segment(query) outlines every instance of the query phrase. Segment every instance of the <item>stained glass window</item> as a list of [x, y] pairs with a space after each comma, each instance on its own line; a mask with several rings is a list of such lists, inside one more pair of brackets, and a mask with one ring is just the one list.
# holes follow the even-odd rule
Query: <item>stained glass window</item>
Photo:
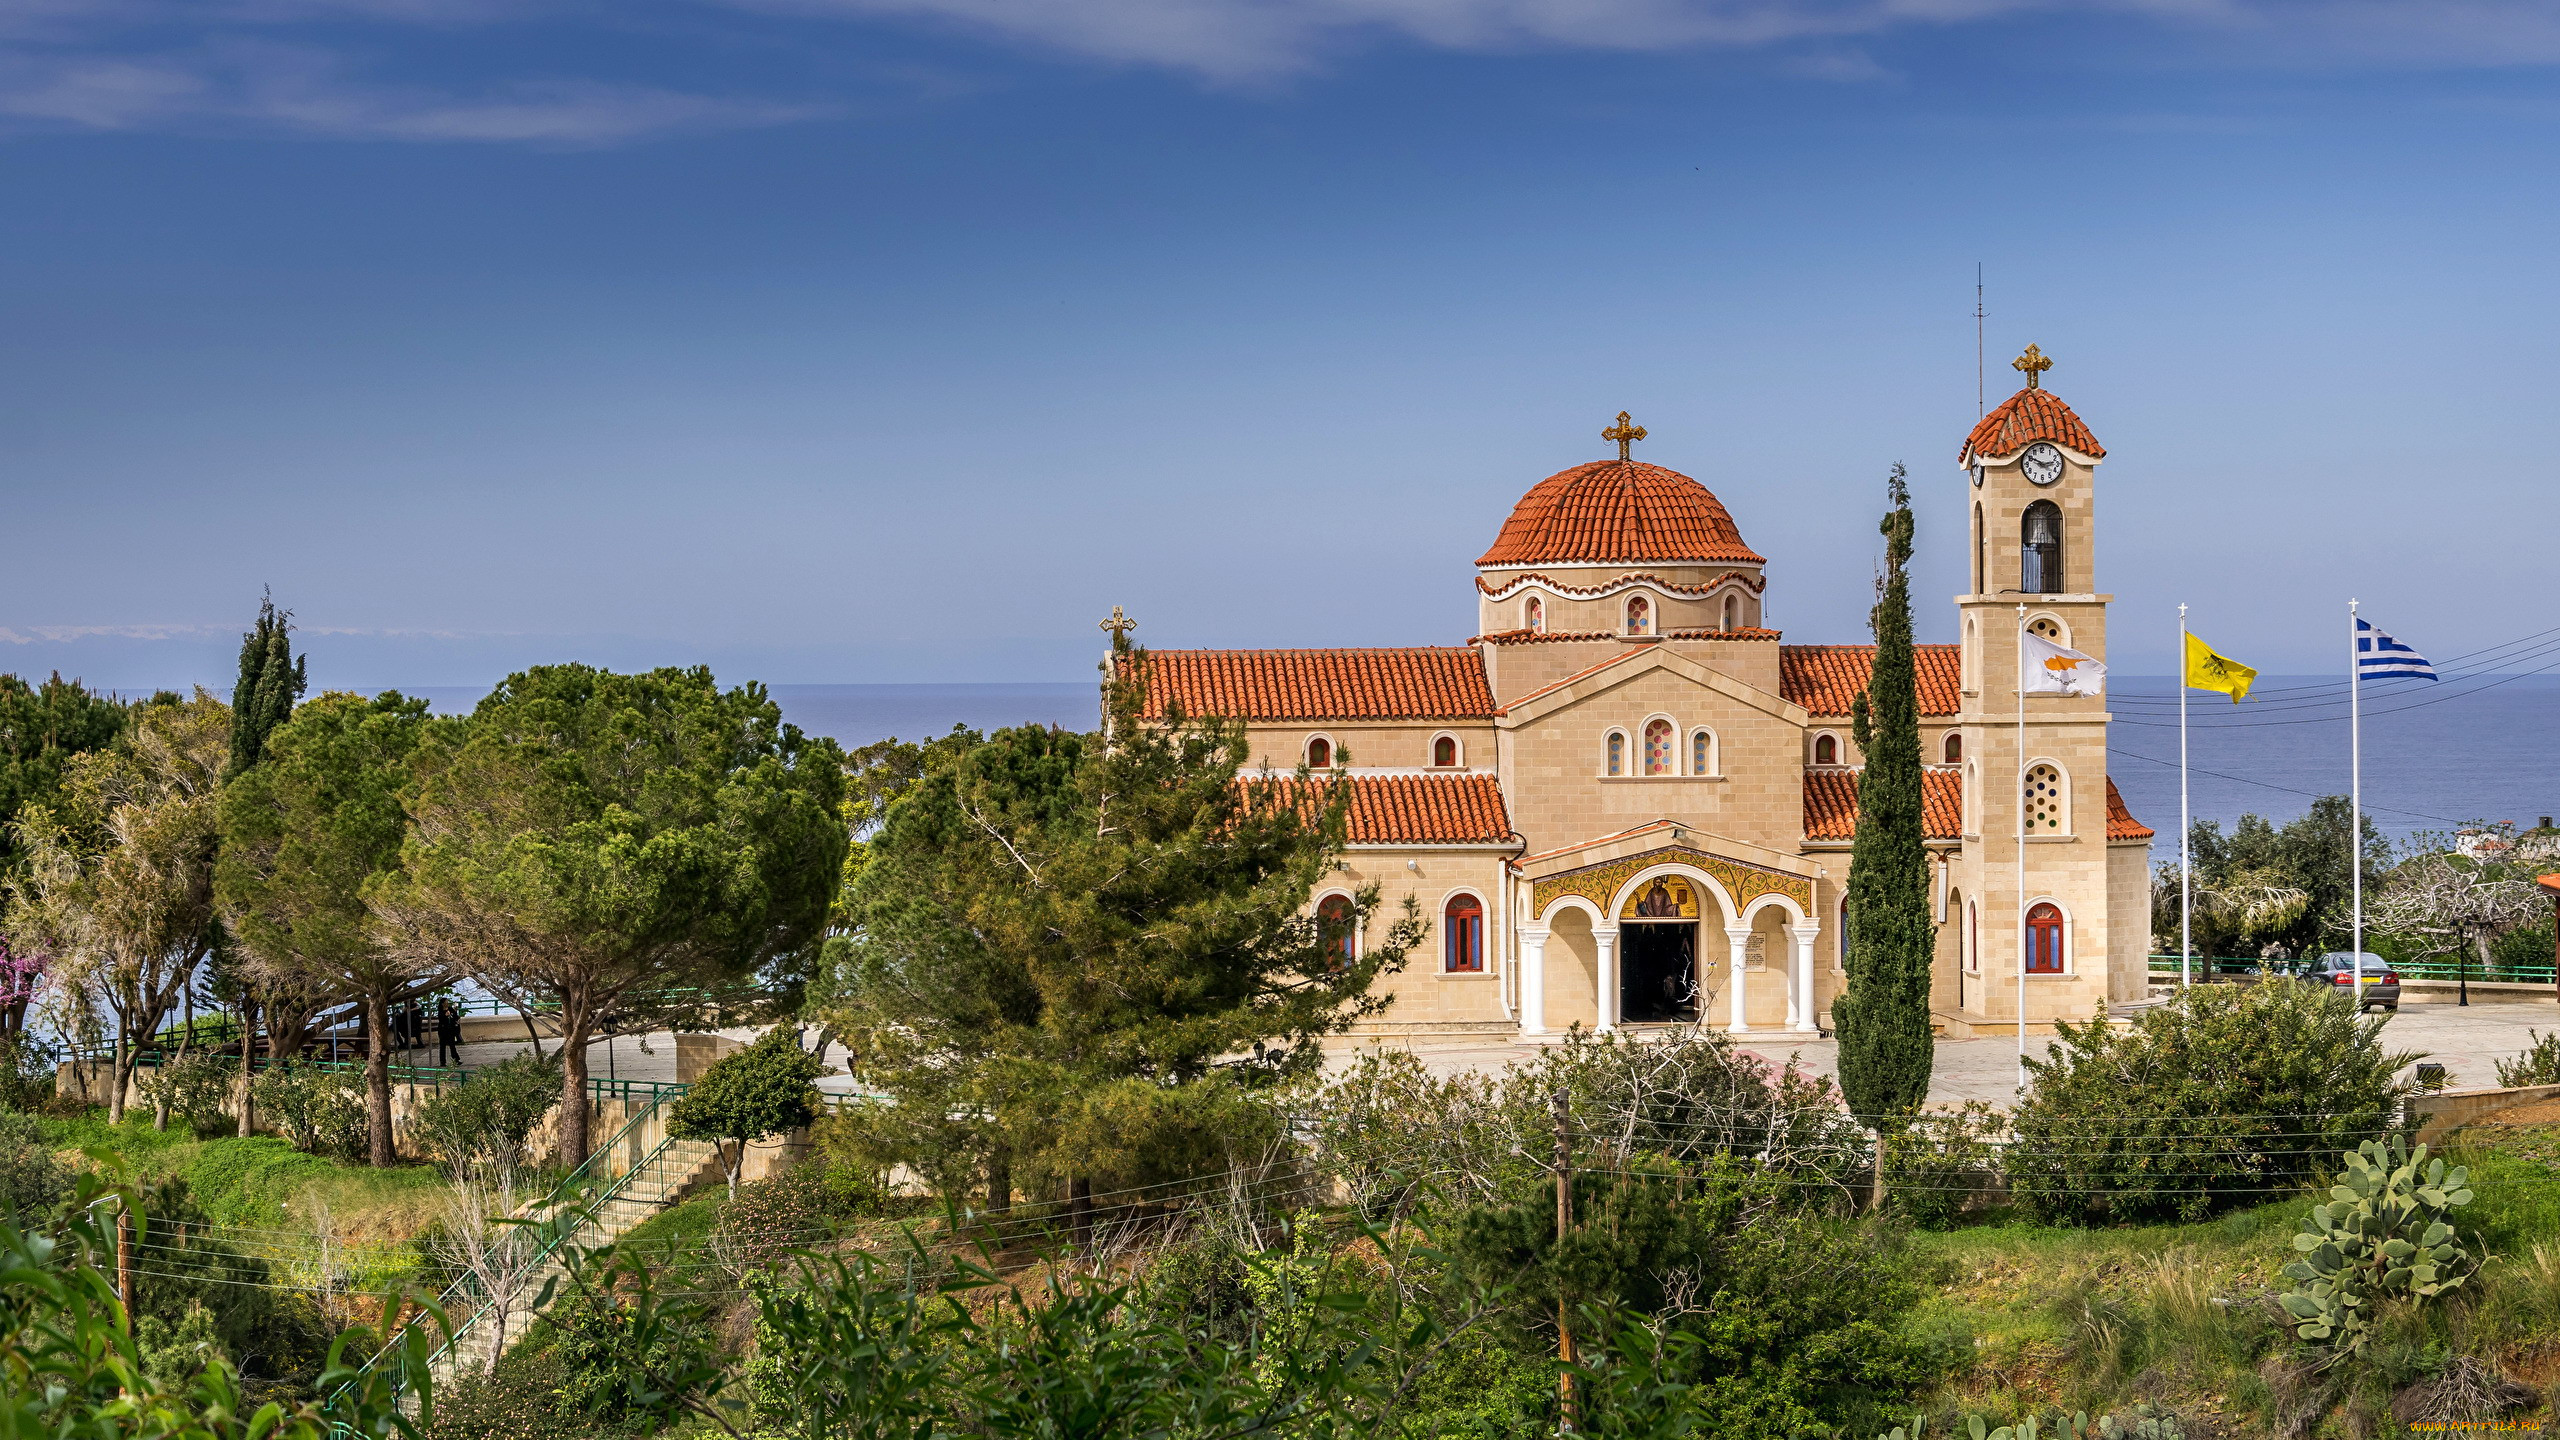
[[1356, 917], [1352, 903], [1347, 896], [1332, 894], [1320, 901], [1316, 911], [1320, 937], [1338, 965], [1346, 966], [1356, 958], [1357, 934]]
[[1333, 762], [1331, 743], [1326, 739], [1319, 737], [1309, 741], [1307, 748], [1307, 762], [1311, 768], [1321, 769], [1330, 768]]
[[1704, 776], [1711, 774], [1713, 736], [1707, 730], [1700, 730], [1693, 733], [1691, 740], [1691, 774]]
[[1524, 607], [1524, 624], [1527, 629], [1538, 632], [1543, 632], [1545, 619], [1542, 599], [1536, 596], [1530, 596], [1526, 601]]
[[1651, 613], [1649, 601], [1645, 597], [1639, 596], [1628, 600], [1625, 611], [1627, 632], [1632, 635], [1641, 635], [1649, 633]]
[[2025, 829], [2029, 835], [2066, 833], [2068, 816], [2063, 784], [2059, 772], [2051, 765], [2039, 764], [2030, 768], [2026, 778], [2023, 798], [2026, 812]]
[[1454, 737], [1442, 736], [1435, 739], [1433, 751], [1433, 765], [1440, 767], [1455, 767], [1459, 761], [1458, 745]]
[[1838, 744], [1834, 737], [1826, 734], [1817, 737], [1814, 744], [1814, 764], [1819, 765], [1836, 765], [1838, 761]]
[[1673, 727], [1668, 720], [1656, 719], [1648, 723], [1645, 729], [1645, 774], [1661, 775], [1674, 773], [1676, 762], [1676, 742]]
[[1608, 734], [1606, 745], [1606, 775], [1619, 776], [1625, 774], [1624, 753], [1626, 738], [1623, 732], [1613, 731]]

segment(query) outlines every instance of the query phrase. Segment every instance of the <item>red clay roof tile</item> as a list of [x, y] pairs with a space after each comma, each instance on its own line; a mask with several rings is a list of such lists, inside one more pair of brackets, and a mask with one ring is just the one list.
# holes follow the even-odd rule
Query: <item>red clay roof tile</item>
[[[1847, 716], [1853, 700], [1867, 686], [1874, 662], [1875, 646], [1782, 646], [1780, 650], [1780, 687], [1782, 696], [1818, 716]], [[1944, 644], [1914, 645], [1919, 711], [1924, 716], [1952, 715], [1960, 708], [1961, 661], [1960, 646]]]
[[1178, 700], [1188, 713], [1254, 721], [1378, 719], [1490, 719], [1495, 709], [1479, 653], [1471, 647], [1420, 647], [1403, 649], [1278, 650], [1154, 650], [1149, 655], [1147, 718], [1161, 717], [1168, 701]]
[[2120, 794], [2111, 775], [2107, 782], [2107, 811], [2106, 834], [2109, 841], [2153, 838], [2155, 832], [2131, 815]]
[[1764, 558], [1748, 548], [1725, 506], [1699, 482], [1666, 468], [1631, 460], [1600, 460], [1565, 470], [1538, 483], [1518, 503], [1479, 566], [1507, 566], [1573, 562], [1722, 562], [1760, 565]]
[[[1854, 839], [1858, 813], [1856, 786], [1860, 772], [1837, 769], [1809, 769], [1804, 773], [1803, 795], [1805, 835], [1808, 840], [1844, 841]], [[1958, 771], [1932, 768], [1923, 771], [1924, 834], [1927, 839], [1943, 840], [1960, 838], [1962, 818], [1962, 776]]]
[[1353, 844], [1442, 844], [1503, 843], [1515, 840], [1497, 779], [1490, 775], [1434, 775], [1348, 776], [1341, 780], [1310, 782], [1303, 793], [1294, 779], [1269, 781], [1312, 802], [1319, 785], [1345, 782], [1352, 786], [1347, 840]]
[[2102, 458], [2106, 452], [2079, 417], [2051, 391], [2024, 388], [1983, 416], [1960, 450], [1959, 465], [1970, 465], [1977, 456], [1996, 457], [2010, 455], [2039, 440], [2049, 441], [2093, 458]]

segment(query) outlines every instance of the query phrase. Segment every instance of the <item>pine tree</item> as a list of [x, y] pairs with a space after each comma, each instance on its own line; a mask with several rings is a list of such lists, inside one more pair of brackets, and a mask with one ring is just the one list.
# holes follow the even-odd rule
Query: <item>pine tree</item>
[[[848, 895], [850, 942], [835, 951], [820, 1015], [848, 1045], [856, 1077], [897, 1097], [855, 1119], [858, 1145], [877, 1159], [906, 1164], [950, 1194], [984, 1183], [999, 1208], [1017, 1177], [1064, 1193], [1079, 1238], [1090, 1235], [1093, 1195], [1192, 1179], [1261, 1157], [1284, 1130], [1275, 1097], [1321, 1065], [1320, 1039], [1386, 1006], [1372, 984], [1400, 967], [1428, 930], [1410, 906], [1349, 960], [1305, 908], [1343, 851], [1349, 794], [1310, 776], [1247, 778], [1246, 728], [1238, 721], [1144, 712], [1146, 653], [1116, 645], [1100, 735], [1020, 727], [939, 758], [890, 805]], [[1382, 917], [1374, 883], [1353, 900], [1364, 928]]]
[[289, 637], [291, 612], [276, 609], [270, 593], [263, 598], [255, 629], [245, 635], [240, 657], [240, 671], [232, 702], [230, 753], [227, 776], [241, 773], [260, 761], [268, 735], [289, 718], [294, 705], [307, 688], [305, 662], [293, 656]]
[[1892, 507], [1879, 527], [1887, 539], [1886, 562], [1870, 623], [1878, 643], [1869, 686], [1853, 705], [1853, 733], [1865, 760], [1858, 782], [1858, 819], [1848, 885], [1848, 989], [1835, 1006], [1842, 1091], [1852, 1110], [1871, 1124], [1888, 1125], [1916, 1111], [1926, 1097], [1933, 1060], [1929, 1005], [1935, 938], [1930, 912], [1923, 818], [1922, 769], [1907, 568], [1916, 531], [1902, 464], [1896, 463], [1887, 484]]

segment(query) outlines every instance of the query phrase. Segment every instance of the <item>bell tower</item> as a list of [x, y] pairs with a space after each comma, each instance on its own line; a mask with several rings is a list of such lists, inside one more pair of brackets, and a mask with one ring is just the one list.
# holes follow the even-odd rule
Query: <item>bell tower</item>
[[2041, 382], [2054, 363], [2033, 345], [2013, 363], [2027, 384], [1980, 419], [1961, 449], [1969, 557], [1969, 589], [1959, 597], [1964, 778], [1964, 844], [1952, 880], [1963, 896], [1958, 985], [1943, 997], [1964, 1023], [2002, 1034], [2019, 1022], [2021, 998], [2029, 1029], [2047, 1029], [2055, 1018], [2084, 1019], [2100, 1001], [2140, 997], [2147, 963], [2149, 914], [2110, 916], [2110, 824], [2105, 698], [2101, 696], [2032, 694], [2020, 699], [2020, 629], [2104, 662], [2108, 602], [2095, 577], [2095, 472], [2107, 453], [2079, 417]]

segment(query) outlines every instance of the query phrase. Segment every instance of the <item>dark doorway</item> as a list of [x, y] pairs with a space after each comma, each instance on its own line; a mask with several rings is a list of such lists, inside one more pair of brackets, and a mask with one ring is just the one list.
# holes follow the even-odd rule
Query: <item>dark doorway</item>
[[1628, 923], [1621, 929], [1621, 974], [1620, 1019], [1627, 1023], [1695, 1022], [1698, 1014], [1696, 980], [1696, 923]]

